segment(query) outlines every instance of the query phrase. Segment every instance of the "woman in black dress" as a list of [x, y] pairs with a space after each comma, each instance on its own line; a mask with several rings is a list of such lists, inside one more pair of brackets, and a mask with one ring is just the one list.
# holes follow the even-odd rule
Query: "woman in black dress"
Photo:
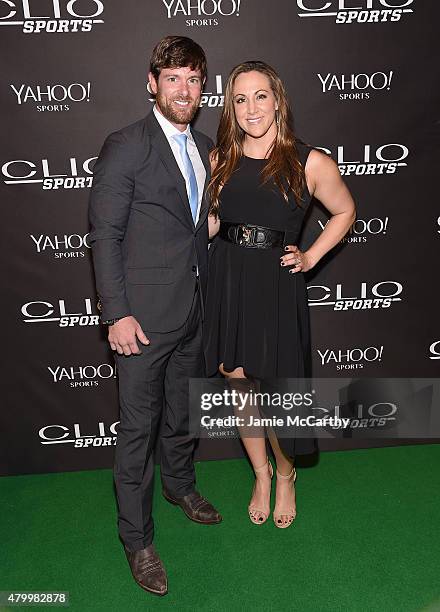
[[[226, 85], [224, 108], [218, 130], [217, 145], [212, 154], [212, 177], [208, 191], [211, 202], [209, 222], [211, 238], [218, 233], [211, 248], [209, 278], [205, 323], [205, 345], [208, 376], [220, 371], [236, 388], [245, 377], [249, 384], [269, 378], [297, 378], [310, 376], [310, 354], [309, 321], [306, 289], [303, 273], [309, 270], [342, 239], [355, 219], [355, 207], [351, 196], [340, 175], [337, 165], [327, 155], [300, 143], [294, 136], [290, 111], [284, 87], [276, 72], [264, 62], [246, 62], [233, 69]], [[296, 515], [294, 484], [296, 473], [292, 459], [295, 455], [313, 452], [315, 443], [308, 439], [278, 439], [271, 428], [267, 433], [275, 458], [277, 470], [276, 501], [273, 516], [276, 527], [289, 527]], [[256, 437], [255, 428], [252, 433], [241, 431], [242, 439], [256, 475], [255, 485], [248, 510], [252, 523], [263, 524], [269, 516], [272, 466], [267, 457], [264, 430]], [[306, 252], [301, 252], [296, 244], [311, 197], [317, 197], [332, 215], [323, 232]]]

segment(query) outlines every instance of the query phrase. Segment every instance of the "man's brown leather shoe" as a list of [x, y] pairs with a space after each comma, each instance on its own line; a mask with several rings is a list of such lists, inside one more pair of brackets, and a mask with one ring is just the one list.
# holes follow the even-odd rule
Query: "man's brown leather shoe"
[[163, 493], [164, 497], [172, 504], [180, 506], [189, 519], [195, 522], [205, 524], [216, 524], [222, 522], [222, 517], [212, 505], [196, 491], [194, 491], [184, 497], [178, 498], [171, 496], [164, 488]]
[[163, 565], [152, 544], [146, 548], [132, 552], [124, 548], [134, 579], [141, 588], [147, 591], [161, 596], [167, 594], [167, 576]]

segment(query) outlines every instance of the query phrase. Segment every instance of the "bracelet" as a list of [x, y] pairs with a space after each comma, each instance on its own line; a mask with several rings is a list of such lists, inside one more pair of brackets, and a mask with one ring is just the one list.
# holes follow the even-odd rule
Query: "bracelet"
[[100, 322], [104, 325], [110, 326], [112, 325], [120, 320], [120, 318], [116, 318], [112, 319], [103, 321]]

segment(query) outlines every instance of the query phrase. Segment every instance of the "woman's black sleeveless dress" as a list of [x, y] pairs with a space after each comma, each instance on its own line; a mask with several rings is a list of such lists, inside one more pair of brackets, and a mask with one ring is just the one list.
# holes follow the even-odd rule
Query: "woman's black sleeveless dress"
[[[280, 257], [285, 253], [282, 247], [267, 249], [245, 248], [216, 237], [210, 249], [208, 287], [204, 325], [206, 365], [208, 376], [215, 375], [221, 362], [227, 372], [242, 366], [246, 375], [258, 379], [311, 377], [311, 360], [309, 316], [305, 280], [302, 272], [289, 274], [290, 267], [280, 267]], [[261, 172], [267, 160], [242, 156], [239, 165], [221, 191], [219, 201], [219, 216], [221, 221], [252, 224], [287, 232], [286, 243], [296, 245], [311, 197], [306, 187], [299, 207], [292, 193], [287, 203], [273, 181], [262, 185]], [[314, 440], [298, 438], [294, 440], [279, 440], [283, 449], [291, 455], [311, 453], [315, 450]], [[299, 157], [304, 167], [311, 148], [298, 142]]]

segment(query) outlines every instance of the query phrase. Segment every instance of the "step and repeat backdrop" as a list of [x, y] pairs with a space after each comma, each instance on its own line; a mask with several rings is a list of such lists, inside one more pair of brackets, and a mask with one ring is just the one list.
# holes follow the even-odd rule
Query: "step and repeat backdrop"
[[[107, 134], [148, 114], [153, 104], [146, 86], [149, 56], [154, 45], [163, 35], [182, 34], [194, 38], [206, 51], [210, 70], [196, 126], [215, 139], [227, 75], [233, 66], [248, 59], [262, 59], [275, 67], [284, 81], [293, 107], [297, 136], [325, 151], [336, 161], [355, 198], [359, 216], [342, 242], [308, 277], [315, 377], [434, 377], [439, 375], [440, 351], [438, 252], [440, 241], [440, 213], [436, 185], [439, 171], [436, 73], [435, 34], [440, 15], [436, 0], [151, 0], [0, 0], [2, 140], [0, 144], [3, 276], [7, 281], [1, 304], [4, 385], [1, 415], [1, 475], [111, 467], [118, 422], [117, 385], [114, 362], [98, 318], [88, 235], [87, 211], [94, 162]], [[239, 455], [239, 442], [200, 441], [198, 459]], [[321, 233], [329, 217], [317, 202], [308, 219], [301, 246], [306, 247]], [[341, 448], [341, 443], [319, 442], [322, 449]]]

